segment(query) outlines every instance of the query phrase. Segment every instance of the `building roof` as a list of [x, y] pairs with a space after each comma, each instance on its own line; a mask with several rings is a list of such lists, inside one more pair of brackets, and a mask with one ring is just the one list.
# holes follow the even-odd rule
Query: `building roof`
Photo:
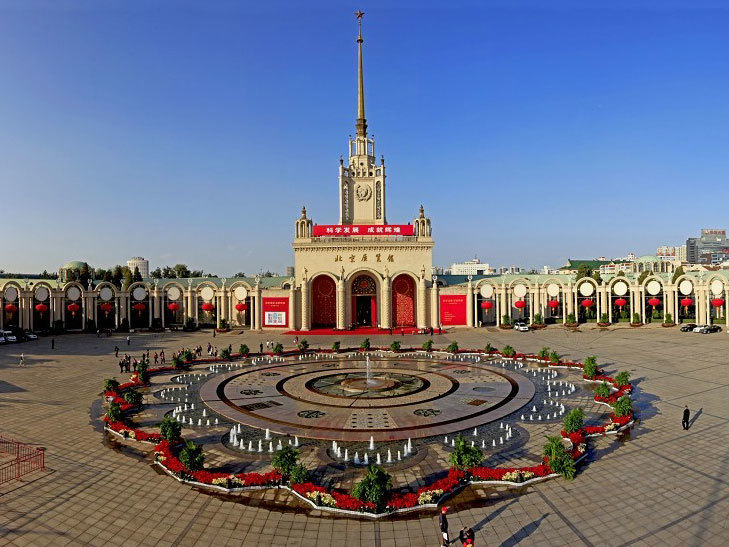
[[587, 265], [591, 269], [599, 269], [600, 266], [610, 264], [614, 261], [589, 260], [577, 259], [569, 259], [566, 265], [560, 268], [562, 270], [574, 270], [578, 269], [582, 265]]
[[63, 265], [61, 269], [79, 269], [83, 268], [86, 263], [82, 261], [71, 261]]

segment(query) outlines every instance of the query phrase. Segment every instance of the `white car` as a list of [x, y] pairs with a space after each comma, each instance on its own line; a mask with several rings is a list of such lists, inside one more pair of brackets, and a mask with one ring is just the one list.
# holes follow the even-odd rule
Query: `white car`
[[528, 325], [523, 322], [518, 322], [514, 323], [514, 329], [519, 331], [520, 332], [526, 332], [530, 331]]
[[8, 343], [17, 342], [17, 339], [15, 335], [13, 335], [11, 331], [0, 331], [0, 336], [3, 336]]
[[25, 331], [24, 333], [25, 337], [29, 340], [37, 340], [38, 338], [39, 337], [35, 334], [29, 331]]

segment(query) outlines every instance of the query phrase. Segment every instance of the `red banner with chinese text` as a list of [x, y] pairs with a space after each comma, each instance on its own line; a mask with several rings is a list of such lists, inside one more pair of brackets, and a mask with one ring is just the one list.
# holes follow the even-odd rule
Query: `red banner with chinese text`
[[445, 326], [466, 325], [466, 295], [440, 295], [439, 299], [440, 321], [441, 325]]
[[263, 317], [263, 327], [287, 327], [287, 321], [289, 301], [289, 297], [270, 297], [268, 298], [262, 298], [262, 304], [261, 309]]
[[391, 225], [313, 225], [313, 237], [329, 236], [334, 237], [359, 236], [377, 236], [392, 235], [413, 236], [413, 225], [409, 224], [403, 225]]

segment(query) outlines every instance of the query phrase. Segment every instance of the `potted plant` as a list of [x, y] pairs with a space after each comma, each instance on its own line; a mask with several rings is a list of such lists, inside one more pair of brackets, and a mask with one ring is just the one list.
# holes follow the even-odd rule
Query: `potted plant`
[[673, 319], [671, 313], [666, 313], [665, 321], [662, 323], [662, 327], [671, 328], [669, 327], [674, 327], [676, 324]]
[[499, 326], [500, 329], [502, 329], [506, 330], [511, 329], [511, 319], [509, 315], [506, 314], [502, 316], [502, 320], [500, 325]]
[[600, 321], [598, 322], [598, 326], [602, 328], [606, 328], [606, 327], [610, 326], [609, 318], [607, 313], [602, 313], [600, 317]]
[[571, 313], [567, 315], [565, 326], [570, 328], [574, 328], [579, 326], [579, 324], [577, 321], [574, 313]]
[[331, 348], [334, 353], [339, 353], [341, 345], [340, 341], [336, 341], [332, 343], [332, 348]]
[[633, 316], [631, 323], [630, 322], [631, 327], [639, 327], [643, 325], [641, 321], [640, 316], [638, 313], [634, 313]]

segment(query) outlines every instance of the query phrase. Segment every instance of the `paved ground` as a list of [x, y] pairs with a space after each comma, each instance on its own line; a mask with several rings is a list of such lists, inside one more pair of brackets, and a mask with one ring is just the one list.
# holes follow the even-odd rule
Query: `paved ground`
[[[450, 517], [452, 531], [467, 523], [477, 530], [477, 545], [725, 545], [729, 540], [729, 444], [729, 357], [729, 334], [699, 335], [658, 328], [568, 331], [556, 326], [539, 332], [457, 331], [436, 341], [439, 347], [457, 339], [462, 347], [481, 347], [488, 341], [500, 348], [507, 343], [531, 353], [546, 345], [577, 360], [594, 353], [609, 371], [628, 369], [635, 380], [640, 422], [629, 439], [622, 443], [599, 442], [591, 453], [593, 459], [573, 482], [557, 479], [517, 493], [485, 489], [482, 503], [469, 503], [470, 492], [454, 500]], [[78, 335], [57, 338], [57, 349], [51, 353], [49, 339], [0, 348], [0, 431], [47, 447], [49, 472], [0, 488], [0, 544], [29, 545], [183, 545], [192, 544], [215, 545], [439, 545], [435, 514], [376, 522], [336, 518], [312, 510], [272, 511], [265, 500], [246, 505], [199, 492], [156, 473], [145, 457], [119, 453], [104, 443], [98, 419], [101, 413], [98, 401], [102, 379], [117, 372], [111, 349], [124, 339]], [[208, 342], [209, 333], [186, 334], [133, 335], [131, 350], [166, 347], [168, 354], [181, 346]], [[267, 336], [228, 334], [216, 339], [217, 345], [246, 343], [253, 348]], [[692, 409], [694, 420], [689, 432], [681, 431], [680, 420], [684, 403]], [[313, 346], [329, 347], [333, 338], [309, 339]], [[25, 352], [27, 368], [17, 367], [19, 352]], [[405, 337], [405, 342], [421, 344], [424, 337]], [[384, 344], [387, 338], [372, 337], [373, 344]], [[271, 492], [267, 498], [287, 496], [284, 492]]]

